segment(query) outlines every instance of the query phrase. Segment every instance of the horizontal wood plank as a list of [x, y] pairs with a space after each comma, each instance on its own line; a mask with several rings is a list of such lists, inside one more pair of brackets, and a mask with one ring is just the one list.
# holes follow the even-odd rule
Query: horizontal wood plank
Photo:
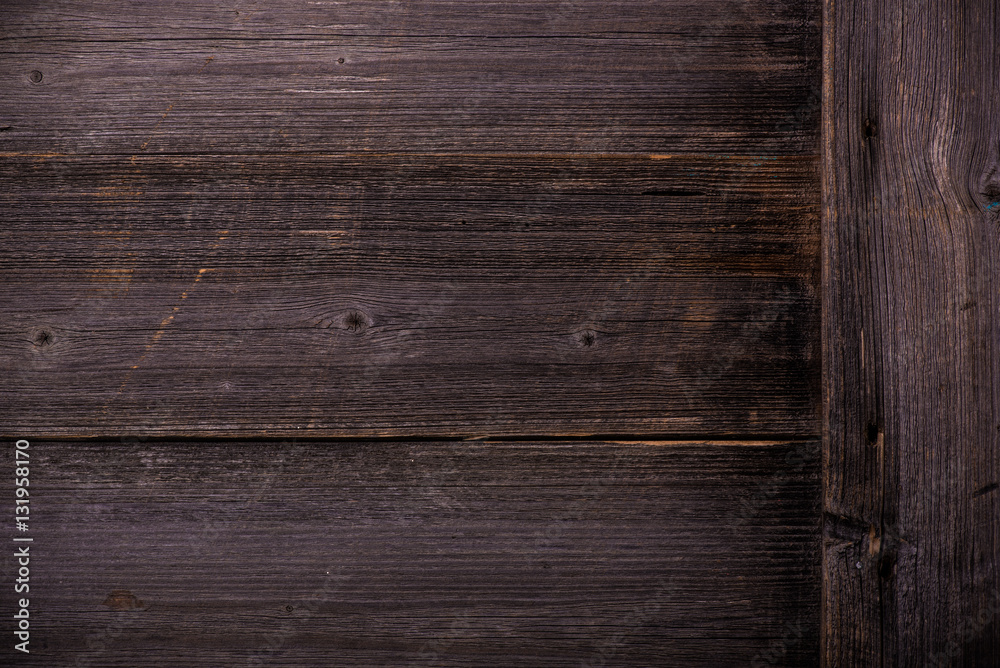
[[[324, 442], [320, 441], [200, 442], [124, 440], [30, 442], [31, 520], [31, 579], [32, 659], [49, 665], [138, 666], [225, 665], [620, 666], [816, 665], [819, 645], [819, 442]], [[4, 550], [4, 572], [13, 572], [12, 551]], [[5, 476], [4, 493], [11, 499], [11, 477]]]
[[[642, 3], [620, 3], [623, 25], [633, 21], [651, 23], [652, 33], [635, 26], [600, 37], [590, 31], [608, 30], [616, 9], [588, 3], [585, 10], [568, 9], [572, 26], [530, 27], [538, 21], [490, 22], [479, 3], [404, 3], [360, 3], [364, 9], [290, 3], [265, 10], [269, 35], [207, 31], [184, 28], [212, 21], [240, 26], [252, 23], [226, 17], [233, 11], [216, 5], [146, 6], [171, 28], [122, 39], [115, 29], [89, 26], [136, 22], [133, 10], [93, 15], [101, 5], [96, 2], [81, 14], [75, 7], [7, 7], [10, 23], [0, 44], [0, 83], [6, 91], [0, 105], [0, 151], [35, 153], [239, 153], [325, 151], [540, 151], [816, 154], [819, 111], [819, 24], [800, 3], [751, 2], [739, 7], [748, 20], [739, 24], [720, 7], [710, 12], [685, 5], [669, 8]], [[345, 12], [363, 12], [373, 27], [342, 35], [321, 28], [292, 38], [282, 30], [323, 20], [308, 13], [318, 11], [331, 18]], [[558, 3], [492, 4], [495, 12], [556, 12]]]
[[10, 156], [0, 169], [5, 186], [0, 198], [12, 221], [0, 234], [6, 257], [0, 272], [0, 359], [7, 382], [1, 390], [6, 434], [270, 434], [385, 435], [648, 434], [815, 434], [818, 420], [818, 200], [810, 188], [817, 176], [814, 158], [674, 156], [353, 155], [316, 156], [81, 158]]
[[691, 41], [712, 40], [722, 43], [735, 36], [750, 35], [778, 44], [792, 36], [818, 38], [821, 6], [807, 0], [716, 0], [710, 3], [689, 0], [556, 0], [547, 3], [533, 0], [482, 0], [473, 6], [464, 0], [409, 0], [405, 2], [352, 2], [277, 0], [253, 0], [223, 4], [207, 0], [161, 0], [155, 3], [138, 3], [127, 0], [88, 0], [85, 4], [72, 0], [9, 0], [0, 7], [1, 39], [22, 38], [53, 40], [139, 40], [181, 38], [221, 39], [301, 38], [325, 38], [347, 36], [435, 36], [446, 37], [561, 36], [614, 38], [633, 35], [679, 35]]

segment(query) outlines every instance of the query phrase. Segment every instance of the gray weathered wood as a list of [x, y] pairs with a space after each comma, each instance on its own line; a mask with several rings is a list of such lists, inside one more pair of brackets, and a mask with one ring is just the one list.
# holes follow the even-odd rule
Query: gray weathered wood
[[1000, 496], [1000, 371], [997, 278], [1000, 273], [1000, 159], [1000, 46], [1000, 13], [995, 2], [925, 2], [919, 6], [854, 0], [827, 2], [828, 37], [825, 124], [825, 417], [826, 441], [825, 658], [827, 666], [994, 666], [1000, 656]]
[[[125, 441], [31, 442], [33, 555], [30, 595], [36, 642], [30, 660], [45, 666], [241, 666], [246, 665], [315, 666], [600, 666], [814, 665], [819, 655], [819, 441], [723, 443], [591, 442], [225, 442]], [[11, 573], [12, 552], [3, 550], [4, 572]], [[3, 493], [10, 499], [10, 476], [4, 476]], [[0, 651], [9, 658], [12, 644], [4, 642]]]

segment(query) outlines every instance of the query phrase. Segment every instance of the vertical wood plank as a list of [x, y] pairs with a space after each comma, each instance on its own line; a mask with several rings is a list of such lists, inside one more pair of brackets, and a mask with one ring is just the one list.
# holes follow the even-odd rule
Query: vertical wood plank
[[825, 447], [824, 654], [827, 666], [879, 665], [994, 666], [1000, 651], [1000, 542], [998, 536], [1000, 461], [1000, 361], [994, 352], [1000, 335], [996, 281], [999, 272], [1000, 164], [998, 157], [1000, 85], [1000, 13], [995, 2], [926, 2], [919, 6], [850, 0], [826, 3], [824, 234]]

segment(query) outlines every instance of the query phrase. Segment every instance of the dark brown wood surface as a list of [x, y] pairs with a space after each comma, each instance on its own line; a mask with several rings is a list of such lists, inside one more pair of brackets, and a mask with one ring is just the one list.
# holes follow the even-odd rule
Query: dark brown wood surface
[[825, 374], [827, 449], [825, 469], [825, 658], [828, 666], [996, 666], [1000, 660], [1000, 388], [998, 296], [1000, 199], [1000, 44], [1000, 14], [996, 3], [926, 2], [917, 7], [856, 0], [827, 5], [826, 180]]
[[[91, 666], [541, 666], [776, 665], [815, 665], [818, 655], [820, 535], [819, 442], [517, 442], [131, 441], [32, 441], [34, 506], [37, 522], [31, 590], [37, 636], [46, 643], [30, 655], [34, 666]], [[12, 551], [4, 550], [5, 573], [12, 571]]]
[[24, 665], [555, 666], [816, 665], [821, 652], [820, 361], [820, 4], [802, 0], [626, 0], [334, 2], [17, 2], [0, 4], [0, 435], [32, 439], [33, 653]]
[[9, 184], [0, 204], [18, 214], [0, 234], [6, 253], [0, 346], [7, 364], [7, 425], [25, 434], [299, 434], [375, 435], [440, 434], [815, 434], [818, 402], [818, 204], [808, 191], [818, 177], [813, 157], [779, 158], [661, 157], [353, 156], [186, 157], [9, 159], [0, 172]]
[[0, 330], [8, 432], [56, 436], [133, 434], [402, 436], [421, 435], [628, 434], [806, 436], [818, 433], [818, 20], [809, 2], [722, 4], [706, 13], [649, 3], [496, 4], [416, 3], [389, 15], [377, 2], [347, 9], [291, 3], [233, 10], [207, 4], [159, 5], [132, 12], [115, 3], [8, 5], [1, 52], [5, 63], [0, 204], [6, 213]]
[[3, 40], [4, 150], [32, 153], [235, 153], [340, 151], [699, 152], [743, 154], [815, 155], [818, 117], [819, 5], [801, 0], [726, 0], [714, 3], [586, 0], [470, 3], [462, 1], [310, 3], [285, 0], [232, 6], [213, 2], [164, 2], [137, 6], [132, 2], [5, 2], [0, 14]]

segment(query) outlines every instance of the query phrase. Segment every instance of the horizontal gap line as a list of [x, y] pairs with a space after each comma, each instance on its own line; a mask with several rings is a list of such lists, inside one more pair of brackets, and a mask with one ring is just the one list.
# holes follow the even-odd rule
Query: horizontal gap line
[[[217, 28], [214, 32], [201, 28], [181, 28], [187, 35], [178, 37], [142, 36], [150, 28], [139, 25], [102, 26], [107, 30], [137, 33], [134, 37], [91, 39], [60, 36], [50, 37], [38, 34], [49, 32], [60, 33], [86, 26], [85, 20], [61, 29], [21, 29], [25, 34], [0, 37], [0, 44], [15, 42], [89, 44], [127, 44], [205, 42], [265, 43], [274, 42], [329, 42], [331, 47], [344, 47], [344, 43], [333, 40], [349, 38], [382, 42], [370, 45], [376, 48], [392, 48], [386, 41], [441, 39], [456, 39], [502, 41], [560, 40], [587, 41], [658, 40], [665, 38], [680, 40], [694, 40], [689, 43], [696, 48], [704, 48], [703, 39], [706, 33], [717, 33], [716, 25], [708, 25], [706, 30], [672, 31], [640, 31], [608, 30], [591, 32], [496, 34], [373, 31], [367, 30], [336, 32], [323, 31], [295, 33], [288, 29], [283, 35], [277, 32], [268, 36], [266, 31], [246, 27], [232, 28]], [[724, 34], [736, 38], [767, 38], [775, 36], [804, 36], [819, 37], [819, 30], [808, 27], [804, 29], [792, 22], [786, 22], [783, 30], [780, 23], [767, 25], [763, 22], [743, 24], [752, 28], [732, 30], [732, 21], [723, 24], [728, 30]], [[227, 33], [220, 36], [219, 30]]]
[[51, 159], [63, 158], [82, 159], [121, 158], [147, 161], [157, 158], [227, 158], [238, 157], [275, 158], [279, 159], [296, 157], [340, 159], [369, 158], [452, 158], [475, 159], [503, 158], [514, 159], [545, 159], [628, 160], [655, 161], [696, 159], [724, 162], [734, 162], [763, 159], [771, 162], [797, 160], [815, 160], [820, 158], [820, 153], [788, 153], [726, 154], [695, 152], [653, 153], [645, 152], [478, 152], [468, 152], [370, 151], [329, 152], [325, 151], [285, 151], [222, 153], [208, 152], [145, 152], [137, 150], [128, 152], [100, 153], [62, 153], [0, 152], [0, 157], [16, 158]]
[[219, 435], [203, 436], [184, 434], [142, 436], [130, 434], [115, 436], [103, 435], [71, 436], [59, 435], [34, 437], [30, 435], [6, 436], [7, 440], [13, 438], [46, 442], [103, 442], [107, 441], [128, 442], [137, 444], [174, 442], [219, 444], [246, 441], [273, 443], [285, 441], [305, 442], [315, 444], [323, 442], [338, 443], [403, 443], [407, 442], [442, 443], [508, 443], [603, 442], [621, 444], [631, 443], [684, 444], [700, 443], [715, 444], [736, 444], [743, 443], [755, 445], [804, 441], [819, 441], [820, 433], [788, 434], [768, 434], [764, 433], [712, 435], [711, 434], [675, 433], [628, 434], [618, 433], [578, 435], [536, 435], [524, 434], [489, 436], [449, 436], [437, 435], [387, 436], [354, 436], [332, 435], [273, 436], [248, 434], [235, 436], [229, 435]]

